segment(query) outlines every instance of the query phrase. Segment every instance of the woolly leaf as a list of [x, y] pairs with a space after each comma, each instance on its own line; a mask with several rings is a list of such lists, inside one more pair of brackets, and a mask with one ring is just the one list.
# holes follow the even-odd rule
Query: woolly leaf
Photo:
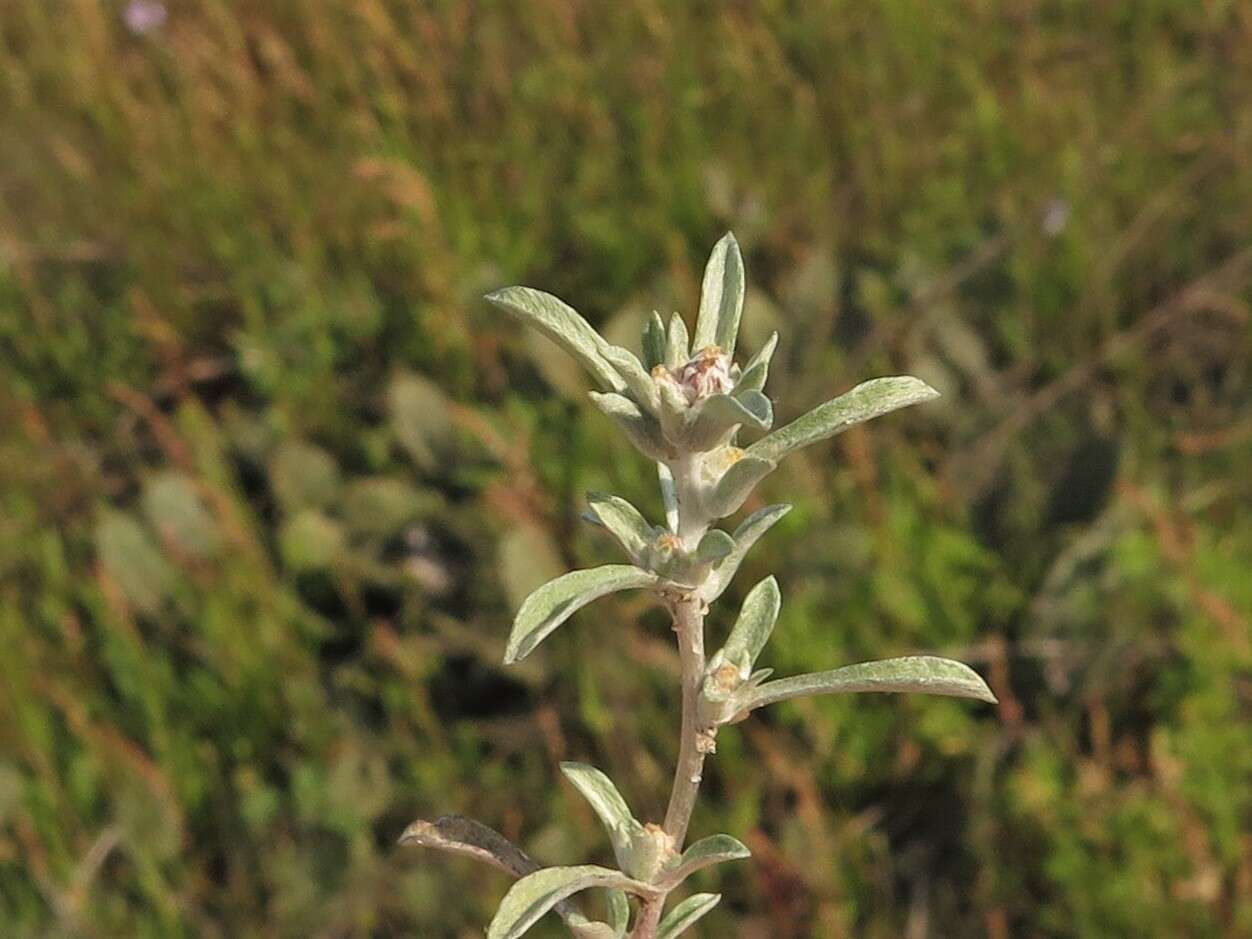
[[671, 317], [666, 336], [666, 346], [665, 363], [672, 372], [681, 368], [691, 357], [691, 353], [686, 324], [680, 315], [676, 311]]
[[523, 877], [540, 869], [540, 865], [496, 831], [472, 819], [458, 815], [446, 815], [433, 822], [418, 820], [408, 826], [399, 838], [399, 844], [406, 846], [414, 845], [446, 851], [470, 857], [488, 864], [516, 877]]
[[750, 455], [741, 458], [726, 471], [706, 497], [705, 507], [710, 518], [720, 518], [731, 514], [739, 509], [755, 487], [762, 479], [776, 468], [776, 462]]
[[728, 232], [715, 246], [707, 263], [704, 274], [694, 344], [696, 351], [715, 345], [729, 355], [733, 355], [743, 304], [745, 275], [740, 249], [733, 235]]
[[693, 895], [675, 906], [664, 918], [659, 925], [657, 935], [658, 939], [675, 939], [717, 905], [721, 898], [721, 894], [711, 894], [703, 893]]
[[526, 657], [545, 638], [579, 609], [594, 600], [613, 592], [654, 585], [657, 581], [656, 576], [631, 565], [606, 565], [594, 568], [570, 572], [538, 588], [528, 596], [515, 618], [504, 658], [505, 664], [512, 664]]
[[823, 672], [803, 675], [765, 683], [743, 698], [743, 709], [749, 710], [780, 701], [803, 696], [839, 693], [870, 692], [912, 692], [973, 699], [995, 704], [997, 700], [982, 678], [972, 668], [952, 660], [930, 656], [911, 656], [858, 664]]
[[777, 332], [773, 332], [762, 348], [748, 363], [744, 368], [735, 386], [735, 393], [752, 390], [760, 391], [765, 387], [768, 377], [770, 364], [778, 342], [779, 337]]
[[602, 388], [620, 392], [625, 388], [623, 381], [602, 354], [607, 344], [583, 317], [571, 307], [551, 294], [524, 286], [514, 286], [495, 291], [484, 298], [489, 302], [535, 328], [567, 351], [587, 370]]
[[644, 327], [641, 344], [642, 359], [644, 366], [649, 372], [658, 365], [664, 364], [666, 359], [666, 333], [664, 324], [658, 312], [654, 310]]
[[545, 914], [562, 901], [580, 891], [595, 887], [614, 888], [647, 896], [655, 893], [654, 888], [634, 880], [619, 872], [592, 865], [546, 868], [530, 874], [517, 881], [505, 895], [487, 931], [487, 939], [516, 939], [524, 934]]
[[682, 855], [674, 866], [662, 874], [657, 885], [663, 889], [671, 889], [679, 884], [696, 871], [718, 863], [751, 857], [749, 849], [738, 840], [726, 834], [718, 834], [701, 839], [690, 846]]
[[590, 396], [597, 407], [614, 421], [635, 447], [647, 456], [655, 460], [669, 459], [673, 454], [673, 450], [663, 438], [656, 420], [644, 414], [633, 401], [621, 394], [591, 392]]
[[930, 400], [938, 396], [938, 392], [919, 379], [908, 376], [878, 378], [862, 383], [843, 395], [823, 404], [787, 425], [774, 431], [748, 448], [747, 455], [776, 462], [791, 451], [839, 434], [850, 427], [910, 405]]
[[707, 601], [715, 600], [726, 589], [746, 555], [755, 544], [771, 527], [791, 510], [791, 506], [787, 504], [775, 504], [763, 508], [751, 514], [736, 528], [733, 534], [734, 549], [711, 574], [701, 590], [702, 597]]
[[633, 816], [626, 802], [610, 779], [602, 772], [588, 765], [574, 762], [563, 762], [560, 766], [562, 772], [588, 801], [608, 832], [619, 865], [626, 869], [635, 841], [642, 835], [643, 827]]
[[613, 535], [633, 562], [641, 566], [649, 547], [656, 535], [654, 528], [647, 522], [635, 507], [620, 497], [594, 492], [587, 495], [591, 513], [595, 519]]

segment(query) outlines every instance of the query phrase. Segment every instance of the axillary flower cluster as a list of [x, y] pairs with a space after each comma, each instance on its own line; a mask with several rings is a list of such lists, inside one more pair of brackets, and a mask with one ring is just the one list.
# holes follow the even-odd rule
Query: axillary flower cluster
[[[902, 376], [869, 380], [778, 429], [765, 388], [778, 339], [775, 333], [741, 369], [733, 361], [744, 297], [744, 269], [737, 241], [728, 233], [715, 247], [705, 271], [694, 337], [677, 313], [666, 323], [654, 312], [643, 328], [640, 356], [606, 341], [576, 311], [552, 295], [527, 287], [504, 288], [486, 300], [555, 340], [584, 366], [599, 389], [590, 398], [640, 452], [656, 464], [666, 520], [655, 526], [621, 497], [590, 492], [585, 519], [616, 539], [629, 562], [570, 572], [534, 590], [517, 613], [504, 653], [506, 665], [523, 659], [582, 607], [606, 594], [629, 589], [646, 589], [672, 616], [681, 665], [682, 718], [674, 781], [663, 823], [640, 822], [608, 776], [584, 763], [563, 763], [560, 770], [588, 801], [605, 826], [617, 866], [543, 867], [491, 828], [459, 815], [413, 823], [400, 841], [475, 857], [517, 878], [487, 929], [488, 939], [516, 939], [551, 911], [580, 939], [671, 939], [682, 934], [720, 901], [718, 895], [697, 892], [665, 911], [668, 896], [692, 874], [711, 865], [750, 856], [747, 847], [729, 834], [711, 834], [683, 849], [707, 756], [715, 751], [718, 729], [774, 702], [807, 695], [859, 692], [915, 692], [996, 701], [981, 677], [961, 663], [928, 655], [888, 659], [770, 681], [772, 669], [755, 667], [780, 613], [781, 597], [776, 578], [769, 576], [749, 590], [724, 641], [710, 656], [705, 652], [705, 618], [711, 604], [725, 591], [748, 551], [791, 507], [773, 504], [749, 514], [730, 532], [714, 525], [739, 511], [755, 488], [787, 454], [891, 411], [935, 398], [938, 393], [917, 378]], [[604, 890], [605, 920], [589, 919], [574, 898], [589, 890]], [[739, 435], [745, 429], [759, 438], [740, 447]]]

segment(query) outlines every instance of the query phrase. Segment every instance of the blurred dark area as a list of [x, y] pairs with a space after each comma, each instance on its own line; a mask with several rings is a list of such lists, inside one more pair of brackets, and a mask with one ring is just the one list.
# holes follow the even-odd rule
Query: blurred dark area
[[759, 496], [797, 507], [756, 549], [709, 623], [721, 636], [749, 585], [776, 572], [785, 602], [765, 663], [784, 675], [923, 650], [969, 661], [990, 681], [999, 707], [924, 697], [869, 696], [795, 701], [723, 731], [691, 832], [734, 832], [755, 858], [698, 875], [693, 886], [725, 896], [693, 934], [758, 937], [1252, 937], [1252, 5], [1236, 0], [741, 3], [208, 0], [12, 0], [0, 4], [0, 935], [7, 937], [479, 937], [508, 880], [394, 842], [411, 819], [461, 811], [501, 830], [547, 864], [606, 863], [611, 853], [596, 818], [556, 770], [562, 758], [602, 766], [644, 817], [662, 815], [677, 745], [677, 659], [665, 619], [629, 593], [589, 608], [522, 666], [500, 665], [512, 613], [529, 590], [563, 570], [616, 560], [612, 544], [578, 521], [587, 489], [618, 493], [661, 520], [654, 472], [591, 406], [578, 368], [481, 302], [484, 291], [519, 282], [561, 295], [615, 342], [633, 347], [649, 311], [694, 313], [704, 257], [728, 228], [743, 244], [749, 284], [741, 347], [783, 333], [769, 384], [780, 423], [875, 375], [916, 373], [944, 395], [791, 457]]

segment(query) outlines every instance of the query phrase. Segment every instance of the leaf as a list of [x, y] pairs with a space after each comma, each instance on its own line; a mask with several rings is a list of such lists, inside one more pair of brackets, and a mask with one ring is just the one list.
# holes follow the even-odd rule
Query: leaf
[[512, 664], [525, 658], [545, 638], [579, 609], [594, 600], [613, 592], [654, 585], [658, 577], [631, 565], [605, 565], [600, 567], [570, 572], [538, 588], [525, 600], [515, 618], [504, 658], [505, 664]]
[[669, 890], [681, 883], [694, 872], [717, 863], [747, 858], [751, 856], [749, 849], [734, 837], [724, 834], [718, 834], [701, 839], [690, 846], [678, 860], [675, 866], [664, 872], [657, 880], [657, 886], [664, 890]]
[[657, 534], [653, 528], [635, 507], [620, 497], [593, 492], [587, 496], [590, 509], [594, 516], [616, 539], [633, 562], [641, 567], [648, 549]]
[[530, 874], [517, 881], [505, 895], [487, 931], [487, 939], [516, 939], [524, 934], [546, 913], [563, 900], [583, 890], [595, 887], [615, 888], [647, 896], [655, 895], [655, 888], [631, 879], [619, 872], [592, 865], [546, 868]]
[[607, 775], [591, 766], [575, 762], [561, 762], [560, 767], [562, 772], [588, 801], [608, 832], [619, 865], [625, 870], [631, 856], [634, 843], [643, 833], [643, 825], [635, 819], [626, 802]]
[[675, 939], [717, 905], [721, 898], [721, 894], [694, 894], [677, 905], [664, 917], [658, 928], [657, 939]]
[[735, 542], [729, 534], [719, 529], [710, 529], [701, 539], [696, 549], [695, 558], [699, 563], [714, 565], [728, 557], [735, 549]]
[[341, 485], [340, 470], [332, 456], [321, 448], [298, 440], [288, 439], [276, 449], [268, 466], [270, 484], [278, 500], [286, 511], [294, 511], [306, 507], [322, 508], [330, 504], [338, 495]]
[[399, 844], [406, 846], [414, 845], [442, 850], [470, 857], [488, 864], [516, 877], [523, 877], [540, 869], [540, 865], [496, 831], [470, 818], [455, 814], [442, 816], [434, 822], [419, 820], [408, 826], [399, 838]]
[[676, 311], [671, 317], [667, 333], [665, 363], [671, 371], [677, 371], [690, 359], [691, 355], [686, 324], [680, 315]]
[[278, 537], [279, 551], [284, 563], [295, 572], [302, 572], [329, 568], [344, 555], [346, 540], [340, 525], [315, 509], [306, 509], [285, 520], [280, 527]]
[[664, 324], [658, 312], [654, 310], [645, 324], [642, 335], [641, 348], [643, 365], [649, 372], [658, 365], [664, 364], [666, 359], [666, 334]]
[[659, 393], [656, 382], [636, 357], [626, 349], [609, 345], [603, 351], [603, 356], [617, 371], [624, 381], [630, 396], [641, 408], [652, 414], [656, 414], [660, 404]]
[[753, 444], [747, 451], [749, 456], [776, 461], [792, 451], [838, 434], [850, 427], [910, 405], [930, 400], [938, 396], [938, 392], [920, 380], [909, 375], [876, 379], [862, 383], [845, 394], [825, 403]]
[[743, 699], [744, 709], [749, 710], [796, 697], [837, 693], [872, 692], [912, 692], [973, 699], [995, 704], [997, 700], [982, 678], [968, 666], [952, 660], [933, 656], [910, 656], [858, 664], [824, 672], [802, 675], [763, 684]]
[[651, 459], [660, 460], [672, 458], [673, 450], [660, 434], [660, 427], [656, 420], [645, 415], [633, 401], [621, 394], [591, 392], [590, 396], [597, 407], [614, 421], [635, 447]]
[[743, 669], [745, 679], [759, 656], [771, 633], [780, 610], [781, 596], [776, 578], [771, 575], [760, 582], [749, 592], [742, 605], [738, 618], [722, 650], [725, 660]]
[[700, 401], [697, 406], [688, 410], [681, 440], [689, 450], [700, 452], [711, 449], [726, 438], [729, 433], [739, 426], [745, 424], [758, 430], [766, 430], [772, 425], [773, 417], [772, 405], [764, 395], [757, 391], [750, 391], [741, 396], [717, 394]]
[[759, 352], [752, 358], [744, 368], [735, 386], [735, 393], [751, 390], [761, 391], [765, 387], [768, 377], [770, 364], [779, 339], [778, 334], [775, 330]]
[[551, 294], [524, 286], [514, 286], [495, 291], [485, 297], [487, 301], [530, 325], [561, 346], [583, 365], [602, 388], [620, 392], [625, 386], [621, 378], [601, 354], [608, 345], [584, 318], [571, 307]]
[[173, 592], [177, 578], [174, 570], [159, 549], [154, 545], [145, 528], [129, 515], [111, 510], [104, 510], [101, 515], [94, 532], [95, 549], [104, 569], [116, 582], [122, 593], [131, 604], [146, 613], [155, 613]]
[[747, 553], [768, 530], [791, 510], [791, 506], [787, 504], [775, 504], [763, 508], [751, 514], [736, 528], [732, 536], [734, 543], [734, 549], [712, 573], [701, 590], [701, 595], [707, 602], [717, 599], [730, 583]]
[[705, 268], [694, 345], [696, 351], [715, 345], [728, 355], [733, 355], [743, 304], [745, 276], [741, 252], [733, 234], [728, 232], [715, 245]]
[[705, 508], [710, 518], [715, 519], [731, 514], [739, 509], [755, 487], [762, 479], [776, 468], [776, 462], [749, 455], [741, 458], [724, 473], [705, 500]]
[[625, 892], [619, 889], [609, 889], [607, 893], [608, 916], [609, 924], [618, 937], [624, 937], [629, 927], [630, 910], [629, 901]]

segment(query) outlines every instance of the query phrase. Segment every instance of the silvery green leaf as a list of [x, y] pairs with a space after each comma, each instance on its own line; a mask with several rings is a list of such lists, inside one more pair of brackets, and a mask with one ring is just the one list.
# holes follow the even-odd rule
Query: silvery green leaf
[[630, 911], [629, 901], [625, 892], [619, 889], [608, 889], [607, 894], [608, 916], [609, 924], [618, 938], [625, 937], [629, 927]]
[[681, 440], [689, 450], [700, 452], [710, 449], [726, 440], [737, 427], [745, 424], [758, 430], [767, 430], [772, 424], [773, 417], [772, 404], [760, 391], [749, 391], [741, 395], [716, 394], [704, 399], [688, 411]]
[[677, 371], [690, 359], [691, 353], [686, 325], [679, 313], [675, 312], [671, 317], [667, 331], [665, 363], [671, 371]]
[[658, 416], [661, 429], [666, 440], [675, 445], [682, 445], [685, 440], [689, 407], [686, 397], [675, 381], [664, 377], [656, 382], [659, 400]]
[[399, 838], [399, 844], [406, 846], [414, 845], [442, 850], [470, 857], [488, 864], [516, 877], [523, 877], [540, 869], [540, 865], [496, 831], [472, 819], [458, 815], [446, 815], [433, 822], [418, 820], [408, 826]]
[[635, 447], [651, 459], [663, 460], [673, 457], [673, 449], [662, 436], [660, 426], [654, 418], [644, 414], [633, 401], [621, 394], [591, 392], [590, 396], [597, 407], [614, 421]]
[[659, 925], [657, 935], [658, 939], [675, 939], [717, 905], [721, 898], [721, 894], [694, 894], [675, 906], [664, 918]]
[[672, 473], [667, 465], [659, 462], [657, 466], [659, 485], [666, 516], [666, 522], [671, 532], [676, 532], [679, 526], [677, 492]]
[[629, 863], [635, 843], [643, 834], [643, 825], [634, 818], [627, 804], [610, 779], [602, 772], [588, 765], [574, 762], [561, 762], [560, 769], [566, 777], [588, 801], [608, 832], [619, 865], [625, 870], [629, 870]]
[[621, 939], [621, 934], [608, 924], [588, 920], [584, 917], [567, 918], [567, 925], [575, 939]]
[[780, 701], [802, 696], [838, 693], [871, 692], [912, 692], [973, 699], [995, 704], [997, 700], [982, 678], [968, 666], [952, 660], [930, 656], [911, 656], [858, 664], [823, 672], [798, 676], [765, 683], [743, 698], [744, 709], [749, 710]]
[[731, 514], [739, 509], [755, 487], [762, 479], [776, 468], [776, 462], [747, 454], [728, 468], [705, 498], [705, 508], [710, 518], [720, 518]]
[[648, 885], [634, 880], [619, 872], [592, 865], [546, 868], [530, 874], [517, 881], [505, 895], [487, 931], [487, 939], [517, 939], [528, 931], [542, 916], [568, 897], [583, 890], [596, 887], [614, 888], [646, 896], [654, 895], [656, 890]]
[[656, 535], [654, 528], [647, 522], [635, 507], [620, 497], [592, 492], [587, 497], [593, 517], [613, 535], [633, 562], [637, 565], [642, 565], [648, 549]]
[[641, 345], [642, 358], [644, 366], [649, 372], [658, 365], [664, 364], [666, 360], [666, 347], [667, 343], [665, 326], [658, 312], [653, 310], [644, 328]]
[[776, 578], [771, 575], [760, 582], [749, 592], [743, 603], [738, 617], [722, 650], [726, 661], [741, 667], [747, 673], [754, 665], [771, 633], [780, 610], [781, 596]]
[[703, 279], [701, 297], [693, 348], [697, 351], [715, 345], [729, 355], [733, 356], [743, 304], [745, 276], [740, 249], [733, 235], [728, 232], [715, 246], [707, 263]]
[[697, 561], [703, 564], [716, 565], [735, 551], [735, 540], [727, 533], [719, 529], [710, 529], [701, 539], [697, 547], [695, 557]]
[[749, 361], [740, 374], [735, 385], [735, 392], [751, 390], [761, 391], [765, 387], [768, 377], [770, 364], [778, 342], [778, 334], [775, 330], [759, 352]]
[[737, 527], [732, 536], [735, 548], [712, 573], [701, 590], [702, 597], [707, 601], [716, 600], [730, 583], [747, 553], [755, 544], [771, 527], [791, 510], [791, 506], [786, 504], [775, 504], [760, 509], [750, 515]]
[[658, 577], [631, 565], [605, 565], [600, 567], [570, 572], [538, 588], [526, 599], [515, 618], [504, 658], [505, 664], [512, 664], [525, 658], [545, 638], [579, 609], [596, 599], [617, 591], [655, 585]]
[[792, 451], [838, 434], [850, 427], [910, 405], [930, 400], [938, 396], [938, 392], [919, 379], [908, 376], [878, 378], [862, 383], [845, 394], [825, 403], [753, 444], [748, 450], [749, 455], [776, 461]]
[[617, 371], [625, 383], [629, 395], [641, 408], [652, 414], [656, 414], [659, 406], [659, 393], [655, 382], [650, 374], [633, 354], [624, 348], [609, 345], [603, 351], [603, 356]]
[[718, 863], [751, 857], [749, 849], [738, 840], [726, 834], [719, 834], [704, 838], [694, 843], [683, 853], [674, 866], [664, 872], [657, 880], [657, 886], [666, 890], [671, 889], [679, 884], [696, 871]]
[[601, 354], [607, 344], [582, 316], [571, 307], [551, 294], [528, 287], [512, 286], [486, 295], [486, 300], [532, 326], [562, 347], [583, 365], [602, 388], [618, 391], [624, 390], [625, 384]]

